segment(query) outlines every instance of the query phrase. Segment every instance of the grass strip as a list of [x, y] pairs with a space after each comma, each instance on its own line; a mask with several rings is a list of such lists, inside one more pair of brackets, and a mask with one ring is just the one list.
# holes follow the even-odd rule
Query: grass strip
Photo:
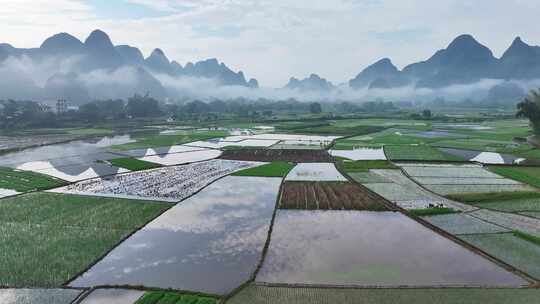
[[288, 162], [280, 161], [276, 161], [260, 166], [243, 170], [237, 172], [232, 174], [234, 176], [248, 176], [269, 177], [282, 177], [286, 176], [289, 172], [294, 166], [294, 165]]
[[118, 158], [110, 160], [109, 161], [111, 165], [127, 169], [131, 171], [138, 171], [156, 168], [161, 167], [161, 165], [154, 163], [141, 160], [134, 158], [127, 157], [125, 158]]
[[20, 192], [24, 192], [49, 189], [62, 186], [66, 184], [66, 182], [62, 180], [37, 173], [29, 171], [22, 171], [4, 167], [0, 167], [0, 188], [11, 189]]
[[407, 210], [413, 215], [421, 217], [422, 216], [431, 216], [447, 214], [452, 214], [459, 213], [461, 212], [450, 208], [427, 208], [423, 209], [415, 209]]
[[493, 172], [508, 178], [528, 184], [535, 187], [540, 188], [540, 167], [528, 167], [506, 166], [491, 166], [487, 168]]
[[535, 244], [540, 246], [540, 237], [528, 234], [524, 232], [516, 230], [512, 231], [512, 233], [517, 237]]
[[146, 292], [140, 299], [135, 302], [135, 304], [216, 304], [218, 299], [207, 296], [187, 294], [169, 292], [155, 291], [150, 292]]
[[382, 160], [365, 160], [363, 161], [341, 161], [341, 165], [343, 169], [347, 172], [365, 172], [371, 169], [397, 169], [397, 167], [388, 161]]
[[540, 198], [540, 192], [492, 192], [490, 193], [464, 193], [447, 195], [446, 197], [450, 199], [466, 203], [472, 204], [485, 202], [496, 201], [502, 201], [523, 199]]
[[426, 161], [462, 161], [465, 159], [447, 154], [437, 149], [427, 145], [387, 145], [383, 148], [385, 149], [385, 153], [390, 160], [403, 160]]

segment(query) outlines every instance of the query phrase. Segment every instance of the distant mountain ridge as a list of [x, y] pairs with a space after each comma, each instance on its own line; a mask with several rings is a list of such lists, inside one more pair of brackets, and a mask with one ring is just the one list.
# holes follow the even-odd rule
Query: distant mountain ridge
[[369, 88], [394, 88], [409, 85], [413, 85], [418, 88], [438, 88], [451, 85], [472, 83], [484, 79], [524, 80], [540, 78], [540, 46], [530, 46], [517, 37], [509, 48], [500, 59], [495, 57], [490, 49], [480, 43], [472, 35], [461, 35], [456, 38], [444, 49], [439, 50], [431, 57], [424, 61], [411, 64], [400, 70], [387, 57], [366, 68], [355, 77], [349, 81], [349, 86], [354, 89]]
[[[39, 96], [45, 96], [49, 98], [64, 98], [66, 94], [73, 99], [80, 99], [79, 104], [87, 101], [91, 94], [73, 79], [92, 71], [103, 70], [112, 72], [125, 67], [136, 68], [134, 79], [142, 82], [133, 86], [139, 92], [152, 89], [151, 94], [156, 97], [163, 98], [167, 95], [166, 90], [152, 74], [164, 74], [175, 77], [200, 77], [213, 79], [219, 86], [242, 86], [252, 88], [258, 87], [258, 81], [254, 79], [246, 80], [242, 71], [234, 72], [223, 63], [214, 58], [193, 63], [187, 63], [185, 67], [174, 61], [170, 61], [162, 50], [157, 47], [146, 59], [138, 48], [127, 45], [114, 45], [107, 33], [100, 30], [94, 30], [84, 42], [67, 33], [59, 33], [46, 39], [39, 48], [23, 49], [14, 47], [5, 43], [0, 44], [0, 63], [4, 62], [7, 58], [12, 57], [20, 58], [26, 56], [36, 62], [41, 62], [47, 59], [61, 60], [71, 58], [79, 58], [67, 75], [63, 72], [51, 76], [45, 85], [45, 93], [41, 92]], [[55, 89], [48, 90], [50, 84]]]
[[294, 77], [291, 78], [285, 88], [290, 89], [304, 91], [329, 91], [335, 88], [332, 83], [316, 74], [312, 74], [307, 78], [303, 78], [305, 79], [300, 80]]

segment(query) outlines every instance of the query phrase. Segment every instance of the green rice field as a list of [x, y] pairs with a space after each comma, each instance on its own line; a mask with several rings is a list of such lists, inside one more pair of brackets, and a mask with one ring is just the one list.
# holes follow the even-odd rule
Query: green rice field
[[2, 200], [0, 206], [0, 274], [0, 285], [19, 287], [27, 286], [44, 287], [53, 287], [60, 286], [105, 253], [123, 238], [169, 208], [168, 204], [117, 199], [42, 193], [33, 193]]
[[131, 171], [137, 171], [144, 170], [161, 167], [159, 164], [157, 164], [141, 160], [134, 158], [127, 157], [125, 158], [118, 158], [110, 160], [108, 161], [114, 166], [119, 167], [127, 169]]
[[33, 172], [16, 170], [9, 168], [0, 167], [0, 188], [11, 189], [20, 192], [26, 192], [31, 191], [48, 189], [58, 187], [66, 184], [65, 182], [59, 179]]
[[140, 299], [135, 302], [135, 304], [217, 304], [217, 299], [212, 297], [195, 295], [170, 292], [153, 291], [155, 292], [146, 292]]
[[513, 167], [507, 166], [490, 166], [488, 169], [495, 173], [505, 177], [525, 183], [535, 187], [540, 188], [540, 167], [523, 167], [511, 166]]
[[348, 289], [316, 288], [302, 288], [270, 287], [250, 285], [229, 300], [228, 304], [265, 304], [284, 303], [307, 304], [351, 303], [374, 304], [413, 303], [418, 304], [454, 304], [477, 303], [504, 304], [525, 304], [534, 303], [540, 296], [540, 289], [493, 289], [471, 288], [464, 289], [460, 288], [430, 289]]
[[280, 161], [276, 161], [271, 163], [256, 167], [243, 170], [232, 174], [234, 176], [248, 176], [269, 177], [285, 177], [294, 166], [293, 164], [286, 162]]

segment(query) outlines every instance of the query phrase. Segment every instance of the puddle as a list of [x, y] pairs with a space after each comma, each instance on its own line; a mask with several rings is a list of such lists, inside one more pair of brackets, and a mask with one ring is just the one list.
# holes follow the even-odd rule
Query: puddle
[[348, 181], [335, 167], [334, 163], [298, 163], [289, 173], [286, 177], [286, 181]]
[[197, 150], [199, 151], [188, 152], [157, 155], [150, 156], [139, 158], [141, 160], [145, 161], [159, 164], [167, 166], [183, 164], [196, 162], [208, 160], [216, 158], [220, 156], [222, 152], [218, 150]]
[[256, 282], [273, 283], [329, 285], [338, 286], [379, 286], [383, 287], [402, 286], [521, 286], [527, 282], [484, 258], [439, 235], [401, 214], [392, 212], [296, 211], [279, 210], [273, 229], [269, 250], [261, 270], [257, 275]]
[[384, 149], [379, 149], [359, 148], [361, 149], [347, 150], [330, 150], [329, 152], [332, 156], [339, 157], [347, 158], [353, 160], [385, 160], [387, 159], [384, 152]]
[[87, 272], [73, 282], [72, 286], [87, 287], [101, 285], [142, 285], [149, 287], [169, 288], [219, 294], [228, 293], [249, 279], [258, 264], [266, 239], [281, 181], [281, 178], [239, 177], [226, 177], [209, 186], [196, 195], [169, 210], [120, 245]]
[[134, 290], [118, 289], [96, 289], [89, 294], [80, 304], [132, 304], [136, 302], [144, 293], [143, 291]]

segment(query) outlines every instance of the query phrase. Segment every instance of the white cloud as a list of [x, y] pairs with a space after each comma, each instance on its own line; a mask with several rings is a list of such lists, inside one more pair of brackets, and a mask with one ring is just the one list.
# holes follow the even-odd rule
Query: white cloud
[[21, 47], [38, 46], [45, 38], [56, 32], [69, 31], [83, 40], [92, 29], [100, 28], [111, 34], [113, 42], [138, 46], [147, 54], [155, 47], [163, 48], [169, 57], [183, 63], [213, 57], [218, 58], [236, 70], [243, 70], [248, 77], [256, 77], [264, 86], [283, 86], [290, 76], [304, 77], [314, 72], [337, 83], [347, 81], [366, 66], [383, 57], [390, 57], [399, 66], [428, 58], [437, 50], [444, 47], [459, 34], [470, 33], [500, 56], [518, 34], [531, 44], [540, 44], [540, 28], [536, 24], [539, 5], [537, 0], [514, 0], [474, 1], [446, 0], [437, 1], [423, 0], [296, 0], [128, 0], [151, 9], [167, 12], [169, 16], [132, 19], [108, 19], [98, 15], [92, 8], [92, 1], [58, 0], [5, 0], [0, 9], [0, 38]]

